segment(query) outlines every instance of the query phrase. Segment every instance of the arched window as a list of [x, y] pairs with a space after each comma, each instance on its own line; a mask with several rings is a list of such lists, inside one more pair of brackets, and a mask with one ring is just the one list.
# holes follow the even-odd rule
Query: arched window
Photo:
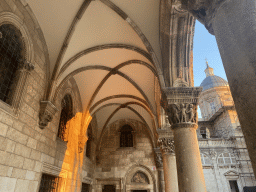
[[19, 77], [19, 69], [21, 69], [25, 63], [24, 52], [25, 51], [22, 39], [22, 35], [20, 31], [15, 27], [12, 25], [8, 24], [4, 24], [0, 26], [0, 99], [10, 105], [12, 104], [14, 94], [15, 90]]
[[87, 156], [90, 160], [91, 156], [91, 149], [92, 135], [92, 128], [90, 123], [87, 130], [88, 141], [87, 139], [86, 148], [86, 158]]
[[58, 137], [64, 141], [67, 141], [66, 134], [66, 124], [73, 116], [73, 107], [72, 100], [71, 96], [67, 94], [67, 96], [66, 94], [62, 100], [61, 105], [62, 107], [60, 119], [58, 133]]
[[129, 125], [125, 125], [121, 128], [120, 133], [120, 147], [133, 147], [133, 133], [132, 135], [133, 130], [131, 126]]
[[202, 165], [207, 165], [211, 164], [211, 162], [210, 158], [206, 155], [202, 153], [199, 155], [201, 155], [201, 159]]
[[218, 164], [236, 164], [236, 160], [234, 156], [235, 155], [233, 155], [229, 153], [223, 153], [219, 155], [218, 160]]

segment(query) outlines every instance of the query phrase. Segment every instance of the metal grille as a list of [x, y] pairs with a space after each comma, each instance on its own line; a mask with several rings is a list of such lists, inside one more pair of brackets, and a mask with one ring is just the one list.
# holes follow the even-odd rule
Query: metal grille
[[59, 185], [60, 181], [60, 178], [58, 177], [53, 176], [45, 174], [42, 175], [42, 176], [39, 192], [57, 192], [58, 190]]
[[22, 36], [20, 32], [13, 26], [9, 24], [5, 24], [0, 26], [0, 83], [0, 99], [5, 102], [9, 104], [11, 104], [14, 91], [16, 85], [18, 80], [18, 69], [22, 67], [24, 63], [24, 59], [22, 55], [23, 47], [22, 39], [21, 38]]
[[120, 143], [120, 147], [133, 147], [133, 138], [132, 131], [133, 131], [131, 127], [129, 125], [125, 125], [121, 128]]
[[62, 139], [63, 141], [67, 141], [66, 134], [66, 126], [67, 122], [71, 119], [73, 115], [72, 110], [73, 110], [72, 99], [70, 95], [65, 95], [62, 101], [62, 109], [61, 113], [59, 126], [58, 133], [58, 137]]

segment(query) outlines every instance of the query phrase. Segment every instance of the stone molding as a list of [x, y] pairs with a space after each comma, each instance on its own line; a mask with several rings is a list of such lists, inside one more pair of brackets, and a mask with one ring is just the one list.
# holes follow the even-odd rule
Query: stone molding
[[158, 140], [158, 144], [163, 155], [170, 154], [175, 155], [175, 151], [174, 140], [170, 138], [161, 138], [159, 139]]
[[163, 95], [162, 104], [165, 109], [169, 104], [170, 104], [179, 103], [177, 104], [188, 103], [193, 103], [198, 104], [199, 100], [199, 96], [202, 90], [202, 87], [170, 87], [166, 88], [163, 88]]
[[43, 129], [48, 125], [48, 123], [52, 121], [54, 114], [58, 111], [56, 107], [49, 101], [41, 101], [40, 104], [39, 121], [39, 126], [42, 130]]
[[197, 18], [200, 22], [204, 24], [207, 30], [213, 35], [214, 35], [214, 31], [212, 27], [212, 24], [216, 14], [218, 10], [222, 5], [231, 0], [210, 0], [212, 1], [204, 0], [194, 0], [188, 1], [186, 0], [182, 0], [182, 8], [186, 9], [187, 10]]
[[42, 172], [48, 174], [53, 175], [58, 177], [67, 178], [68, 174], [68, 171], [64, 169], [50, 164], [45, 162], [43, 162], [42, 165]]

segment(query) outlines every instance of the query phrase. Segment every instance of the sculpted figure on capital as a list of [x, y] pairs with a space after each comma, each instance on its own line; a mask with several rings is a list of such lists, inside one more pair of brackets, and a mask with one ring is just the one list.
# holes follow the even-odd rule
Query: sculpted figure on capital
[[168, 108], [168, 116], [170, 123], [171, 124], [188, 123], [197, 123], [197, 108], [194, 104], [190, 103], [191, 104], [184, 103], [186, 104], [171, 104]]

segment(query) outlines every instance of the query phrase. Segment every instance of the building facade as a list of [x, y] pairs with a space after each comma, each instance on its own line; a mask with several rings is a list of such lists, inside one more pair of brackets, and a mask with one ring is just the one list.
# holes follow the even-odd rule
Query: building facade
[[203, 88], [199, 101], [199, 105], [202, 116], [199, 120], [199, 127], [197, 131], [201, 156], [206, 184], [207, 191], [242, 191], [253, 190], [251, 187], [255, 186], [255, 179], [252, 168], [250, 159], [248, 153], [239, 121], [227, 81], [213, 74], [213, 69], [207, 63], [207, 67], [205, 71], [206, 77], [201, 84]]
[[[78, 0], [74, 1], [42, 0], [0, 0], [0, 192], [56, 192], [78, 192], [82, 191], [103, 192], [117, 191], [150, 192], [170, 191], [175, 192], [203, 192], [215, 189], [226, 191], [231, 187], [240, 190], [255, 185], [251, 166], [256, 170], [255, 132], [256, 88], [254, 69], [256, 39], [254, 23], [255, 1], [205, 1], [153, 0], [141, 1], [119, 0]], [[193, 41], [195, 18], [206, 25], [207, 30], [216, 36], [243, 132], [247, 147], [244, 142], [239, 123], [227, 83], [218, 78], [212, 79], [211, 68], [206, 69], [214, 87], [208, 88], [208, 80], [200, 87], [193, 87]], [[197, 109], [199, 103], [204, 119], [198, 123]], [[251, 164], [248, 158], [249, 153]]]

